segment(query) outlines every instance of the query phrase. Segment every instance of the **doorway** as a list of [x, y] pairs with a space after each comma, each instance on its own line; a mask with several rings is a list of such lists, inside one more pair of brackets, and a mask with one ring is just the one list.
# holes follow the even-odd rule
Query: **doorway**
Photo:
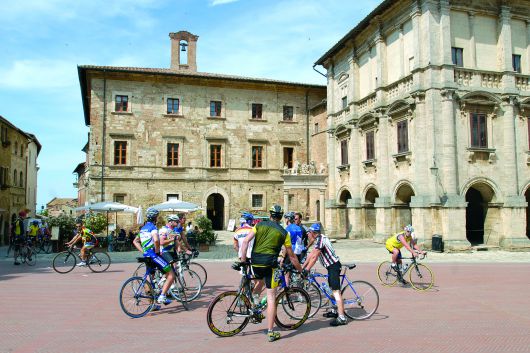
[[351, 195], [349, 191], [347, 190], [343, 190], [340, 195], [339, 200], [339, 205], [340, 209], [339, 214], [339, 224], [342, 225], [341, 230], [345, 234], [345, 238], [348, 238], [348, 236], [351, 230], [351, 228], [348, 211], [347, 205], [349, 200], [351, 199]]
[[212, 228], [215, 230], [220, 230], [224, 229], [224, 209], [225, 203], [224, 198], [220, 193], [215, 193], [208, 196], [207, 201], [207, 216], [212, 222]]
[[481, 192], [474, 188], [470, 188], [466, 194], [466, 200], [467, 204], [466, 213], [466, 237], [469, 242], [473, 245], [484, 244], [484, 222], [485, 218], [484, 201]]

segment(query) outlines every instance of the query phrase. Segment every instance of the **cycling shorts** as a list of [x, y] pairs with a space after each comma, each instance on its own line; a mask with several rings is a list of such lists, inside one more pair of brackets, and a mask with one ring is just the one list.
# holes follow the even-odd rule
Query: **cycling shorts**
[[275, 275], [277, 270], [276, 268], [268, 267], [252, 266], [252, 271], [254, 274], [254, 278], [257, 279], [262, 279], [266, 282], [265, 283], [267, 289], [273, 289], [277, 287], [278, 287], [279, 281], [277, 280]]
[[95, 244], [95, 243], [90, 242], [86, 242], [85, 244], [84, 242], [83, 248], [88, 250], [94, 248]]
[[328, 281], [329, 287], [333, 290], [340, 290], [340, 277], [341, 267], [342, 267], [340, 262], [337, 262], [327, 267], [328, 275]]
[[161, 256], [153, 252], [152, 254], [144, 254], [144, 257], [148, 257], [152, 259], [158, 269], [163, 273], [167, 273], [172, 270], [171, 269], [171, 265]]
[[398, 259], [402, 259], [402, 257], [401, 252], [399, 248], [396, 248], [390, 245], [386, 245], [386, 249], [390, 252], [389, 253], [393, 254], [393, 250], [396, 249], [398, 250]]

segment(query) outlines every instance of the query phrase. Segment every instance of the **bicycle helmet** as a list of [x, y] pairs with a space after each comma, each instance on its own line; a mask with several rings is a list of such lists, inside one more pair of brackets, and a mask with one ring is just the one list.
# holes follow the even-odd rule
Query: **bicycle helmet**
[[321, 227], [319, 223], [316, 223], [310, 226], [309, 231], [316, 232], [320, 233], [321, 229]]
[[167, 218], [167, 221], [170, 222], [172, 221], [179, 222], [179, 218], [178, 215], [177, 215], [171, 214], [173, 215], [169, 215]]
[[243, 212], [241, 216], [241, 219], [244, 219], [247, 223], [251, 224], [254, 219], [254, 217], [252, 213], [247, 212]]
[[281, 219], [284, 213], [283, 209], [280, 205], [276, 204], [269, 209], [270, 216], [275, 219]]
[[146, 219], [149, 221], [155, 221], [159, 214], [159, 211], [151, 207], [146, 210]]
[[284, 216], [284, 218], [289, 220], [292, 224], [294, 221], [295, 213], [291, 211], [291, 212], [286, 213]]
[[32, 223], [34, 225], [38, 225], [39, 224], [38, 220], [33, 220]]
[[410, 233], [414, 232], [414, 229], [413, 228], [410, 224], [404, 227], [404, 231], [410, 232]]

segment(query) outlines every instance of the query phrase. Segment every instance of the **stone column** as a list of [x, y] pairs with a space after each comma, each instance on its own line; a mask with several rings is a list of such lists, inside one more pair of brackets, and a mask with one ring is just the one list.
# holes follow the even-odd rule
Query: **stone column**
[[319, 190], [319, 205], [320, 209], [318, 210], [320, 217], [320, 221], [323, 226], [324, 224], [324, 226], [327, 231], [326, 225], [325, 206], [325, 190]]
[[[441, 38], [441, 46], [439, 50], [440, 55], [439, 60], [442, 65], [452, 65], [452, 56], [451, 37], [450, 14], [450, 9], [449, 0], [440, 0], [440, 17], [439, 34]], [[445, 67], [442, 71], [442, 84], [445, 82], [454, 82], [454, 70], [452, 66], [448, 67], [450, 68]]]
[[530, 68], [530, 19], [527, 19], [526, 22], [526, 33], [527, 33], [526, 37], [527, 41], [526, 39], [527, 51], [526, 49], [527, 55], [526, 54], [527, 62], [527, 68]]
[[379, 130], [376, 136], [376, 150], [379, 150], [378, 155], [380, 159], [381, 163], [378, 163], [377, 179], [376, 184], [381, 187], [379, 191], [380, 197], [376, 198], [374, 206], [376, 209], [376, 228], [374, 236], [374, 241], [382, 243], [387, 239], [392, 231], [392, 213], [390, 191], [392, 183], [389, 176], [389, 168], [393, 166], [390, 150], [391, 148], [388, 143], [389, 139], [389, 117], [385, 115], [379, 114]]
[[404, 77], [406, 71], [404, 67], [405, 66], [404, 59], [404, 42], [403, 29], [403, 25], [399, 25], [399, 40], [400, 44], [399, 55], [399, 60], [400, 72], [399, 77], [400, 79]]
[[374, 206], [376, 209], [376, 230], [374, 236], [374, 241], [380, 243], [384, 243], [387, 238], [391, 235], [392, 231], [392, 210], [391, 206], [390, 197], [377, 197]]
[[471, 12], [468, 12], [469, 28], [470, 36], [470, 56], [471, 60], [468, 66], [473, 69], [476, 68], [476, 53], [475, 32], [475, 16], [474, 12], [469, 11]]
[[500, 6], [499, 23], [499, 31], [498, 52], [500, 67], [500, 72], [507, 71], [513, 71], [512, 62], [512, 50], [511, 27], [511, 18], [510, 7], [506, 6]]
[[380, 87], [385, 87], [387, 79], [386, 74], [386, 44], [381, 32], [381, 25], [380, 20], [378, 17], [374, 19], [378, 28], [376, 34], [374, 41], [376, 52], [377, 71], [376, 73], [377, 81], [375, 86], [375, 90]]
[[442, 129], [444, 132], [442, 139], [442, 149], [441, 153], [442, 157], [443, 181], [447, 195], [456, 195], [458, 192], [457, 186], [458, 182], [458, 167], [456, 151], [456, 135], [454, 103], [454, 95], [455, 91], [450, 89], [440, 90], [441, 97], [442, 111], [441, 117], [442, 123]]
[[289, 210], [289, 190], [284, 189], [283, 194], [284, 211], [286, 214]]
[[414, 60], [413, 69], [417, 69], [420, 65], [421, 53], [421, 44], [420, 27], [421, 9], [418, 2], [414, 2], [412, 6], [413, 6], [412, 21], [414, 44]]
[[337, 232], [336, 225], [337, 223], [333, 221], [336, 217], [336, 185], [337, 175], [336, 156], [337, 142], [334, 135], [334, 128], [333, 117], [328, 115], [327, 155], [328, 167], [328, 197], [329, 199], [322, 203], [324, 212], [325, 210], [325, 221], [326, 219], [325, 228], [328, 236], [332, 236]]

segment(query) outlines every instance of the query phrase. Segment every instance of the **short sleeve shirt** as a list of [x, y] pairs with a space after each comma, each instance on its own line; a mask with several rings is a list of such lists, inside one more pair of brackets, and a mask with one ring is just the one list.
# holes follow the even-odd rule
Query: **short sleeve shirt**
[[[238, 257], [241, 258], [242, 256], [242, 245], [243, 241], [245, 238], [253, 229], [252, 227], [246, 224], [244, 224], [236, 230], [234, 235], [234, 239], [238, 241], [239, 249], [238, 253]], [[248, 245], [246, 257], [251, 259], [252, 250], [254, 242], [254, 238]]]
[[292, 245], [290, 235], [281, 225], [276, 222], [268, 220], [270, 221], [263, 221], [257, 224], [252, 230], [255, 234], [253, 250], [251, 256], [253, 266], [264, 267], [277, 267], [277, 258], [281, 250], [282, 246], [291, 247]]

